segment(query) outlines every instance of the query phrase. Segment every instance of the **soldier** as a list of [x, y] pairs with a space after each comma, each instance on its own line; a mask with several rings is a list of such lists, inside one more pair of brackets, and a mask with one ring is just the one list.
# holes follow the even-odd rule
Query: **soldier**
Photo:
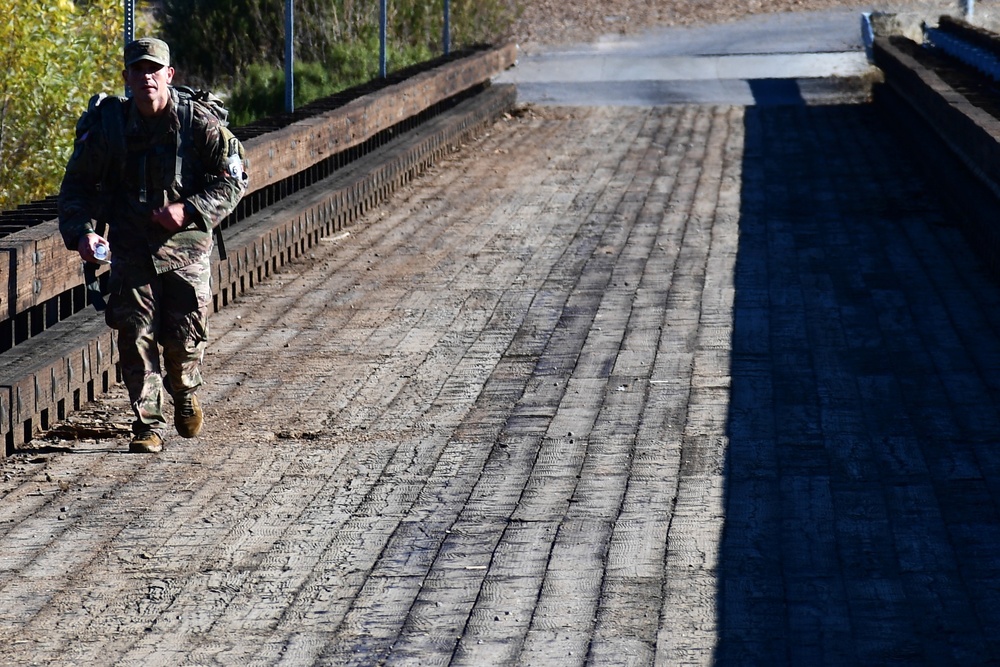
[[[168, 45], [159, 39], [141, 38], [125, 46], [123, 78], [132, 97], [96, 99], [77, 125], [77, 138], [59, 193], [59, 228], [67, 249], [76, 250], [85, 262], [98, 262], [109, 244], [112, 250], [106, 322], [118, 332], [119, 365], [134, 413], [130, 450], [134, 452], [161, 452], [167, 427], [163, 412], [164, 390], [174, 399], [174, 426], [181, 437], [196, 437], [202, 426], [203, 414], [195, 393], [202, 383], [200, 367], [208, 335], [207, 320], [211, 304], [210, 267], [213, 228], [233, 210], [246, 189], [244, 149], [208, 107], [178, 94], [170, 85], [174, 76]], [[107, 223], [108, 240], [97, 232]]]

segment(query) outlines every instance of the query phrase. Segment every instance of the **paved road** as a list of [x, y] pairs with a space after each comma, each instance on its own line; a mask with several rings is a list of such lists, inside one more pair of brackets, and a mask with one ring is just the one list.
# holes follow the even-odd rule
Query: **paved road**
[[505, 120], [343, 235], [326, 239], [308, 261], [296, 262], [215, 317], [203, 396], [209, 419], [203, 438], [171, 441], [159, 457], [126, 454], [121, 387], [62, 427], [79, 440], [52, 439], [0, 465], [0, 665], [247, 665], [976, 665], [1000, 662], [1000, 411], [1000, 290], [983, 272], [927, 183], [870, 106], [672, 106], [653, 108], [541, 108]]
[[[866, 58], [862, 36], [862, 13], [856, 9], [752, 16], [738, 22], [714, 26], [666, 28], [629, 37], [609, 36], [594, 43], [523, 52], [517, 66], [496, 79], [500, 82], [517, 83], [520, 101], [536, 104], [585, 106], [620, 105], [644, 106], [688, 103], [742, 105], [788, 103], [804, 98], [813, 103], [859, 100], [864, 98], [864, 87], [843, 79], [867, 79], [875, 72]], [[902, 26], [917, 22], [920, 14], [906, 14], [899, 22]]]

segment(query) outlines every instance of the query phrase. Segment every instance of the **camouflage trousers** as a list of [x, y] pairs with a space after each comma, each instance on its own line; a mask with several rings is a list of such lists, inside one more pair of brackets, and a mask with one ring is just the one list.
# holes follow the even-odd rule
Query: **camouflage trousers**
[[135, 417], [131, 430], [136, 434], [154, 432], [163, 437], [168, 426], [163, 414], [164, 392], [176, 398], [193, 393], [202, 383], [200, 368], [208, 338], [208, 316], [211, 303], [210, 258], [206, 257], [192, 265], [153, 276], [141, 284], [133, 285], [121, 277], [117, 280], [112, 266], [111, 288], [106, 315], [107, 324], [118, 332], [119, 365]]

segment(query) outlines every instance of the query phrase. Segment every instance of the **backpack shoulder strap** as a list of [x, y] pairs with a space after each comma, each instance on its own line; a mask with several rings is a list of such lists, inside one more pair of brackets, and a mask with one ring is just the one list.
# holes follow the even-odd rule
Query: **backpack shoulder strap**
[[104, 96], [100, 102], [102, 126], [113, 155], [124, 155], [126, 143], [125, 136], [125, 114], [124, 109], [125, 101], [121, 98], [114, 96]]
[[[183, 142], [191, 138], [193, 123], [193, 105], [199, 102], [199, 92], [184, 86], [176, 86], [172, 92], [176, 105], [179, 123], [176, 142], [174, 186], [179, 189], [182, 182], [183, 152]], [[212, 230], [219, 251], [220, 259], [224, 261], [228, 258], [221, 229], [217, 226]], [[209, 111], [216, 112], [209, 106]], [[219, 119], [225, 125], [224, 119]]]
[[[107, 154], [101, 178], [102, 187], [109, 187], [112, 178], [121, 179], [124, 175], [126, 149], [124, 99], [100, 93], [92, 96], [89, 101], [87, 111], [81, 118], [77, 126], [77, 136], [85, 138], [86, 134], [99, 124], [101, 134], [106, 145]], [[118, 173], [114, 172], [117, 167]]]
[[175, 88], [173, 92], [179, 123], [179, 129], [176, 135], [175, 164], [174, 187], [179, 189], [182, 182], [183, 154], [183, 142], [190, 139], [193, 122], [192, 100], [189, 94], [183, 94], [184, 91]]

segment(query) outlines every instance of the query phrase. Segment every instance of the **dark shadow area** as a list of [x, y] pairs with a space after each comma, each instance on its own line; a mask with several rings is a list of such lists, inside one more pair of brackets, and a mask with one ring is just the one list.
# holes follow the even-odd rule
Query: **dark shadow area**
[[872, 105], [849, 106], [762, 106], [746, 108], [739, 254], [736, 267], [725, 529], [720, 552], [717, 665], [1000, 665], [1000, 449], [1000, 289], [973, 254], [927, 179]]
[[805, 102], [796, 79], [754, 79], [747, 82], [756, 106], [765, 106], [805, 105]]

